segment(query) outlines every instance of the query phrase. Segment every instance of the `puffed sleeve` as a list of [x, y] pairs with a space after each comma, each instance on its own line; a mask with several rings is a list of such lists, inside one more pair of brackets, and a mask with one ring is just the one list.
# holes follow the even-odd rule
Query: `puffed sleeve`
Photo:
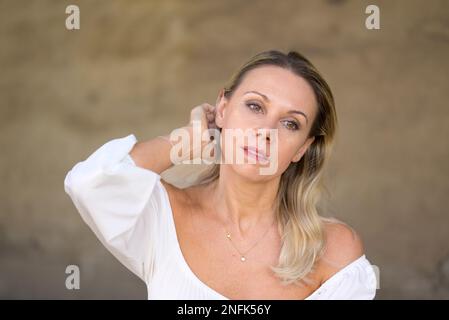
[[135, 135], [131, 134], [125, 137], [112, 140], [106, 143], [99, 148], [85, 160], [78, 163], [69, 171], [65, 178], [64, 183], [65, 192], [69, 195], [84, 221], [92, 230], [104, 246], [124, 265], [148, 284], [154, 271], [160, 216], [159, 208], [163, 199], [160, 179], [160, 175], [152, 171], [136, 166], [129, 153], [137, 141]]
[[375, 270], [375, 266], [371, 265], [367, 258], [364, 255], [338, 272], [327, 281], [312, 295], [311, 299], [342, 300], [371, 300], [375, 298], [377, 287], [377, 279]]

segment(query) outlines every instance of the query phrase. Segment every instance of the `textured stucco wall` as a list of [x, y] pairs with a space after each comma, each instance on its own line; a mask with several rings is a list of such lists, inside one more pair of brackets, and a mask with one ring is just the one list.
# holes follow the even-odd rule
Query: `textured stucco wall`
[[[1, 0], [0, 6], [0, 298], [145, 298], [145, 286], [106, 251], [83, 222], [63, 189], [63, 177], [75, 163], [85, 158], [107, 140], [133, 133], [140, 139], [149, 138], [184, 124], [191, 108], [203, 102], [213, 103], [220, 88], [236, 68], [253, 54], [265, 49], [298, 50], [311, 59], [328, 80], [335, 94], [340, 124], [336, 147], [328, 173], [331, 196], [328, 212], [351, 224], [363, 237], [368, 258], [380, 268], [381, 284], [377, 298], [449, 298], [449, 292], [449, 179], [449, 107], [448, 65], [449, 47], [448, 1], [198, 1], [87, 1]], [[369, 31], [365, 28], [365, 7], [372, 2], [380, 6], [381, 30]], [[65, 268], [70, 263], [81, 267], [81, 290], [65, 290]], [[65, 30], [65, 6], [78, 4], [81, 11], [81, 30]]]

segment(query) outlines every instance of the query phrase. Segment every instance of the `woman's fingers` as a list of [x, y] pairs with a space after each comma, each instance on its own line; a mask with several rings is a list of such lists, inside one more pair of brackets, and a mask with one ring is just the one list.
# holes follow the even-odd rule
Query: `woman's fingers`
[[207, 103], [205, 103], [201, 105], [203, 106], [203, 107], [206, 112], [212, 112], [215, 108], [216, 107]]
[[[193, 143], [194, 139], [191, 139], [190, 154], [190, 158], [192, 159], [196, 153], [201, 151], [203, 147], [209, 143], [209, 141], [204, 141], [202, 138], [206, 130], [211, 129], [216, 129], [217, 127], [215, 121], [216, 107], [207, 103], [204, 103], [193, 108], [190, 113], [190, 123], [186, 126], [189, 131], [191, 135], [201, 134], [201, 149], [193, 149], [198, 147]], [[198, 126], [198, 120], [200, 123], [200, 129]], [[190, 137], [193, 138], [193, 136]], [[212, 138], [209, 139], [212, 140]]]
[[193, 121], [200, 121], [202, 120], [204, 111], [203, 112], [203, 108], [201, 105], [196, 107], [191, 110], [190, 118], [190, 122], [192, 125]]
[[213, 106], [209, 104], [205, 104], [204, 107], [204, 108], [206, 112], [206, 116], [208, 123], [208, 128], [216, 128], [215, 119], [216, 110], [215, 106]]
[[193, 121], [201, 121], [202, 129], [204, 130], [212, 127], [216, 127], [215, 124], [215, 106], [213, 106], [207, 103], [203, 103], [203, 104], [196, 107], [192, 109], [191, 114], [190, 124], [193, 124]]

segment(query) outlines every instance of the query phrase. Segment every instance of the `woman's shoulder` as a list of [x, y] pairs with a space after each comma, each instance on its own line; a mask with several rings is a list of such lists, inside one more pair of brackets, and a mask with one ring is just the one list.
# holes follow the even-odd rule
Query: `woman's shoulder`
[[377, 280], [375, 270], [365, 255], [362, 241], [360, 235], [348, 224], [332, 218], [326, 219], [324, 226], [326, 241], [324, 253], [318, 261], [318, 267], [321, 283], [319, 289], [309, 298], [312, 299], [372, 299], [376, 296]]
[[341, 270], [355, 261], [364, 255], [364, 247], [363, 242], [359, 234], [348, 224], [334, 218], [324, 218], [324, 222], [325, 246], [322, 257], [320, 259], [320, 266], [322, 270], [323, 277], [323, 281], [325, 281]]
[[162, 184], [166, 190], [172, 207], [185, 209], [177, 211], [181, 212], [188, 208], [193, 208], [200, 205], [201, 201], [200, 202], [201, 194], [201, 189], [197, 186], [193, 186], [185, 188], [180, 188], [166, 181], [161, 179]]
[[176, 186], [162, 179], [161, 178], [161, 182], [167, 192], [170, 201], [172, 205], [182, 205], [186, 204], [188, 197], [188, 193], [186, 189], [183, 189]]

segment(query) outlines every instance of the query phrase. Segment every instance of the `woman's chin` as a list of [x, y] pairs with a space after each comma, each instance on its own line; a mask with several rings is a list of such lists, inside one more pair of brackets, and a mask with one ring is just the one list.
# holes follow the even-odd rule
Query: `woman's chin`
[[245, 163], [243, 164], [231, 164], [229, 165], [234, 172], [238, 175], [248, 180], [253, 181], [262, 181], [273, 176], [272, 174], [268, 175], [269, 174], [264, 174], [263, 168], [267, 166], [259, 163], [252, 164], [250, 163]]

